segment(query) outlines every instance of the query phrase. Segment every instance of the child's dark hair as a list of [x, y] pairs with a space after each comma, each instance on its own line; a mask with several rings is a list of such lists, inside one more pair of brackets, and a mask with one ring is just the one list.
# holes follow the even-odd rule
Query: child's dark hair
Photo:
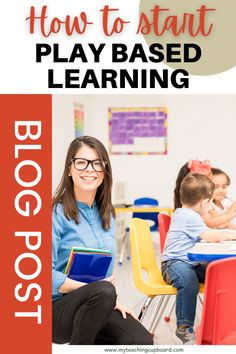
[[176, 181], [176, 183], [174, 191], [174, 209], [180, 208], [182, 205], [181, 201], [180, 200], [180, 186], [183, 179], [183, 178], [189, 174], [190, 170], [188, 166], [188, 162], [181, 167], [181, 168], [178, 174]]
[[180, 199], [182, 204], [185, 204], [189, 206], [193, 206], [195, 205], [202, 200], [206, 199], [210, 199], [212, 198], [215, 187], [214, 183], [206, 176], [201, 174], [195, 173], [189, 173], [183, 180], [180, 187]]
[[220, 169], [216, 168], [211, 168], [212, 174], [213, 176], [224, 175], [226, 177], [227, 181], [227, 185], [230, 185], [230, 181], [231, 182], [229, 177], [225, 172]]

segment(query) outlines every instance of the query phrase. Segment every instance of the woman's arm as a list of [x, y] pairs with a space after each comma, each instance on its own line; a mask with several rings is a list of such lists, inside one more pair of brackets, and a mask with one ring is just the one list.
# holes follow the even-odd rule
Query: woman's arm
[[52, 217], [52, 287], [53, 295], [57, 295], [61, 293], [68, 293], [84, 285], [85, 285], [85, 283], [81, 283], [76, 281], [69, 278], [68, 278], [66, 274], [57, 270], [56, 269], [58, 262], [58, 252], [60, 245], [63, 226], [59, 212], [57, 213], [53, 210]]
[[[60, 286], [59, 291], [61, 293], [68, 293], [72, 291], [77, 289], [78, 288], [87, 284], [88, 283], [79, 282], [74, 280], [67, 277], [62, 285]], [[108, 281], [114, 284], [114, 275], [113, 275], [103, 280]]]
[[[117, 295], [116, 305], [114, 309], [114, 310], [119, 311], [124, 319], [126, 319], [126, 314], [128, 314], [137, 320], [139, 320], [138, 319], [134, 312], [130, 309], [121, 304], [119, 300], [119, 296]], [[109, 281], [116, 287], [115, 285], [115, 281], [116, 277], [114, 273], [109, 277], [104, 279], [104, 280]]]
[[79, 288], [80, 287], [86, 285], [86, 283], [79, 282], [74, 280], [67, 277], [62, 285], [60, 286], [59, 291], [59, 292], [65, 294], [63, 293], [68, 293]]

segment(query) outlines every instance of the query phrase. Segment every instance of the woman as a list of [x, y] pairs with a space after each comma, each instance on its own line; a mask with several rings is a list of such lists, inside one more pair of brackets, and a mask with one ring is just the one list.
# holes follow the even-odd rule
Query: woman
[[[52, 278], [53, 302], [52, 306], [53, 312], [53, 343], [86, 344], [153, 344], [152, 338], [148, 332], [135, 318], [133, 313], [119, 303], [113, 283], [114, 279], [112, 274], [114, 265], [115, 255], [114, 224], [114, 209], [111, 203], [112, 171], [107, 151], [101, 142], [92, 137], [86, 136], [73, 140], [68, 150], [63, 177], [53, 198], [53, 263]], [[64, 272], [72, 246], [106, 249], [111, 251], [113, 258], [107, 272], [105, 280], [86, 284], [68, 278]]]

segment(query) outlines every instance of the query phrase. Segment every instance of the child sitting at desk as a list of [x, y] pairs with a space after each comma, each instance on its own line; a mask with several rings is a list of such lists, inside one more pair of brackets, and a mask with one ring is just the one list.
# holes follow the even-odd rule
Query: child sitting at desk
[[211, 175], [211, 165], [209, 160], [206, 160], [202, 162], [196, 159], [194, 160], [190, 160], [181, 167], [178, 174], [174, 191], [174, 210], [181, 207], [182, 206], [180, 198], [180, 186], [183, 179], [186, 176], [191, 172], [193, 172], [205, 175], [205, 176], [210, 177]]
[[197, 296], [199, 291], [199, 283], [204, 282], [205, 278], [206, 265], [197, 263], [189, 260], [187, 254], [192, 247], [202, 239], [209, 242], [219, 242], [230, 239], [236, 238], [236, 231], [208, 229], [203, 220], [202, 216], [207, 213], [211, 205], [211, 199], [215, 188], [214, 184], [207, 176], [196, 173], [190, 173], [183, 179], [180, 189], [180, 196], [182, 207], [176, 209], [172, 217], [170, 227], [162, 256], [162, 274], [165, 281], [177, 288], [176, 305], [177, 328], [174, 335], [176, 341], [180, 344], [195, 344], [195, 336], [193, 328], [195, 317]]
[[213, 198], [212, 207], [209, 211], [204, 218], [205, 223], [210, 227], [215, 228], [223, 228], [236, 229], [236, 200], [234, 203], [227, 195], [227, 190], [230, 183], [230, 179], [228, 175], [220, 169], [216, 168], [212, 168], [212, 173], [211, 178], [214, 184], [215, 184], [215, 188]]

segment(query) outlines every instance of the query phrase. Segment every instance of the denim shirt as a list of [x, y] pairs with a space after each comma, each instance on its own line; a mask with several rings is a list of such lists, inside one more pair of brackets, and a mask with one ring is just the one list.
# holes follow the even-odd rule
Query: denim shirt
[[52, 301], [59, 299], [62, 295], [59, 291], [60, 286], [63, 284], [67, 276], [64, 272], [70, 253], [72, 247], [85, 247], [111, 250], [112, 260], [107, 272], [106, 277], [112, 275], [114, 266], [115, 252], [115, 247], [114, 230], [115, 226], [114, 219], [111, 217], [111, 228], [105, 231], [102, 226], [102, 221], [95, 201], [91, 207], [84, 203], [80, 202], [76, 202], [79, 214], [79, 224], [76, 224], [74, 220], [68, 220], [65, 216], [63, 207], [60, 203], [53, 209], [52, 216]]

